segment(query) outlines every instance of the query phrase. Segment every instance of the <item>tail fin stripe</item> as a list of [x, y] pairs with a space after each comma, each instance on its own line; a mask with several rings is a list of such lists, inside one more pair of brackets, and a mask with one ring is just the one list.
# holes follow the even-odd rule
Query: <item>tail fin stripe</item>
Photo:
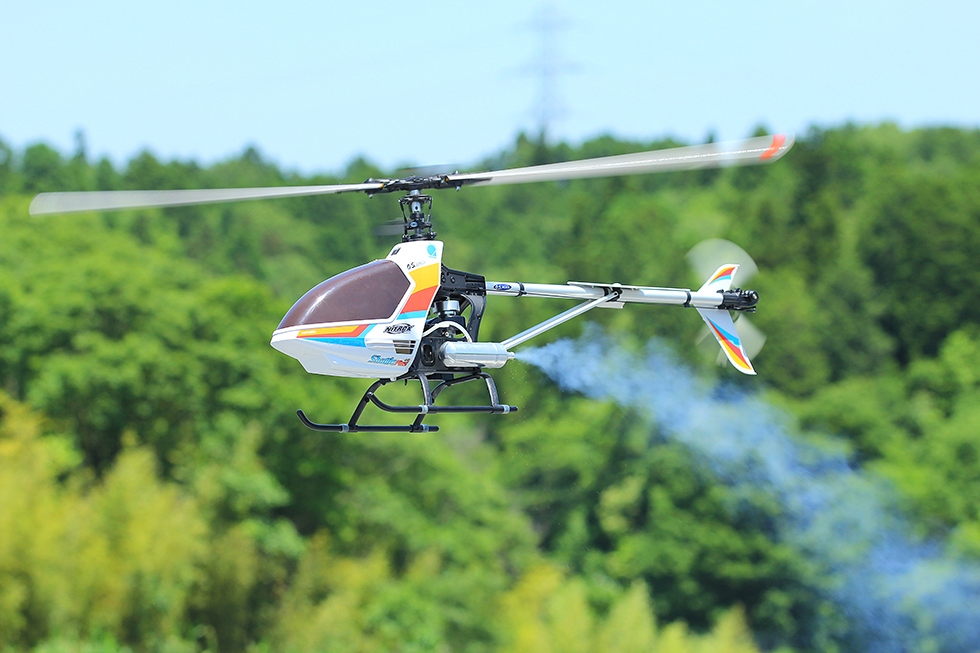
[[729, 266], [720, 268], [713, 277], [708, 280], [705, 285], [709, 285], [723, 279], [730, 280], [734, 272], [737, 268], [737, 266]]
[[741, 348], [740, 341], [736, 334], [730, 334], [723, 330], [713, 321], [705, 316], [705, 319], [715, 332], [716, 337], [732, 357], [738, 360], [744, 366], [751, 369], [751, 366], [742, 353]]

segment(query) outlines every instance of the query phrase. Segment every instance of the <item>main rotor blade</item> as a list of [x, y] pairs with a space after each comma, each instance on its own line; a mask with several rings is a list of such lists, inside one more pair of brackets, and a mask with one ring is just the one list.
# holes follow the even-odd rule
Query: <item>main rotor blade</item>
[[42, 193], [35, 197], [29, 208], [30, 215], [193, 205], [258, 199], [292, 197], [351, 192], [396, 192], [434, 188], [458, 188], [464, 184], [483, 185], [498, 185], [560, 180], [769, 163], [782, 157], [793, 146], [794, 136], [781, 134], [725, 143], [709, 144], [480, 173], [441, 175], [372, 181], [356, 184], [259, 188], [140, 191], [107, 191]]
[[29, 206], [30, 215], [38, 215], [92, 211], [105, 211], [138, 208], [181, 206], [271, 198], [293, 197], [361, 191], [366, 192], [379, 189], [385, 185], [381, 181], [357, 184], [229, 189], [204, 189], [141, 191], [107, 191], [42, 193], [36, 196]]
[[795, 140], [793, 134], [779, 134], [772, 136], [755, 137], [740, 141], [707, 144], [614, 156], [481, 173], [454, 174], [446, 176], [448, 184], [498, 185], [637, 174], [670, 171], [750, 165], [770, 163], [779, 159], [791, 148]]

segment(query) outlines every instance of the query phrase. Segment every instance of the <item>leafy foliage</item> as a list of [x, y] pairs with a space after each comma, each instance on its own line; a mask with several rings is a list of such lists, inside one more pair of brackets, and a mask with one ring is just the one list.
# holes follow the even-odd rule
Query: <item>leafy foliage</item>
[[[309, 406], [328, 419], [346, 419], [361, 382], [311, 377], [267, 346], [267, 338], [292, 301], [317, 282], [388, 251], [372, 230], [398, 212], [386, 199], [343, 196], [34, 219], [26, 215], [31, 194], [44, 190], [210, 187], [334, 183], [340, 179], [286, 175], [254, 149], [208, 168], [140, 153], [123, 168], [87, 160], [82, 138], [71, 159], [40, 143], [18, 153], [0, 141], [0, 639], [0, 649], [62, 651], [226, 650], [681, 651], [792, 648], [815, 651], [845, 641], [803, 553], [775, 540], [771, 525], [779, 512], [762, 497], [736, 511], [729, 488], [697, 466], [686, 449], [658, 438], [647, 417], [560, 393], [533, 370], [513, 362], [497, 376], [502, 395], [523, 411], [497, 420], [446, 416], [437, 435], [360, 437], [316, 434], [298, 426], [292, 411]], [[791, 408], [805, 427], [844, 435], [861, 462], [894, 480], [924, 533], [950, 533], [955, 555], [980, 557], [980, 411], [980, 315], [972, 296], [980, 253], [980, 132], [941, 128], [904, 132], [887, 125], [812, 130], [785, 159], [770, 167], [467, 190], [438, 196], [434, 215], [447, 244], [447, 265], [506, 281], [587, 279], [687, 287], [696, 284], [682, 262], [687, 249], [706, 237], [727, 237], [751, 250], [762, 271], [752, 283], [763, 297], [754, 321], [770, 338], [756, 362], [771, 401]], [[685, 311], [638, 308], [595, 315], [609, 329], [673, 340], [690, 364], [737, 384], [746, 381], [699, 359], [693, 346], [700, 322]], [[486, 167], [515, 166], [636, 151], [675, 143], [625, 143], [605, 136], [575, 148], [520, 139]], [[555, 303], [492, 298], [482, 335], [497, 341], [561, 310]], [[341, 177], [354, 182], [382, 172], [356, 160]], [[579, 334], [581, 326], [570, 322], [548, 337]]]

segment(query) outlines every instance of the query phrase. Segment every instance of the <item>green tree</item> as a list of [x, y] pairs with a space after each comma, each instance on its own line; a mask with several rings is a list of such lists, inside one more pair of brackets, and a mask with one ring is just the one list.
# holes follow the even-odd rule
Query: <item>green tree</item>
[[872, 223], [863, 244], [863, 254], [889, 307], [883, 316], [884, 327], [896, 340], [898, 361], [904, 364], [924, 355], [935, 356], [943, 340], [958, 324], [980, 322], [980, 312], [963, 289], [975, 286], [980, 280], [972, 263], [980, 252], [980, 239], [976, 227], [980, 197], [976, 190], [978, 177], [974, 174], [951, 175], [941, 170], [920, 171], [913, 170], [902, 173], [887, 186], [874, 210], [879, 217]]
[[48, 191], [62, 190], [68, 188], [69, 178], [62, 157], [57, 151], [44, 144], [39, 143], [28, 147], [23, 154], [22, 168], [24, 180], [24, 190], [29, 193]]

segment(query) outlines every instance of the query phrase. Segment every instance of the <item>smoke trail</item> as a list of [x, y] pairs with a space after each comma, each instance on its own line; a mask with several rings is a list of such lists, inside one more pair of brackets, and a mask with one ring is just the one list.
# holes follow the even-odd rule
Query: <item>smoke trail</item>
[[791, 419], [758, 398], [700, 381], [654, 340], [641, 353], [631, 352], [594, 330], [578, 341], [565, 340], [519, 352], [517, 358], [538, 367], [564, 389], [648, 412], [666, 436], [684, 444], [735, 491], [763, 490], [776, 498], [782, 507], [776, 536], [804, 553], [829, 583], [823, 590], [843, 610], [851, 626], [843, 644], [856, 650], [886, 653], [925, 650], [959, 653], [980, 649], [980, 564], [946, 558], [940, 544], [914, 540], [886, 482], [851, 466], [841, 448], [830, 441], [818, 445], [790, 435]]

